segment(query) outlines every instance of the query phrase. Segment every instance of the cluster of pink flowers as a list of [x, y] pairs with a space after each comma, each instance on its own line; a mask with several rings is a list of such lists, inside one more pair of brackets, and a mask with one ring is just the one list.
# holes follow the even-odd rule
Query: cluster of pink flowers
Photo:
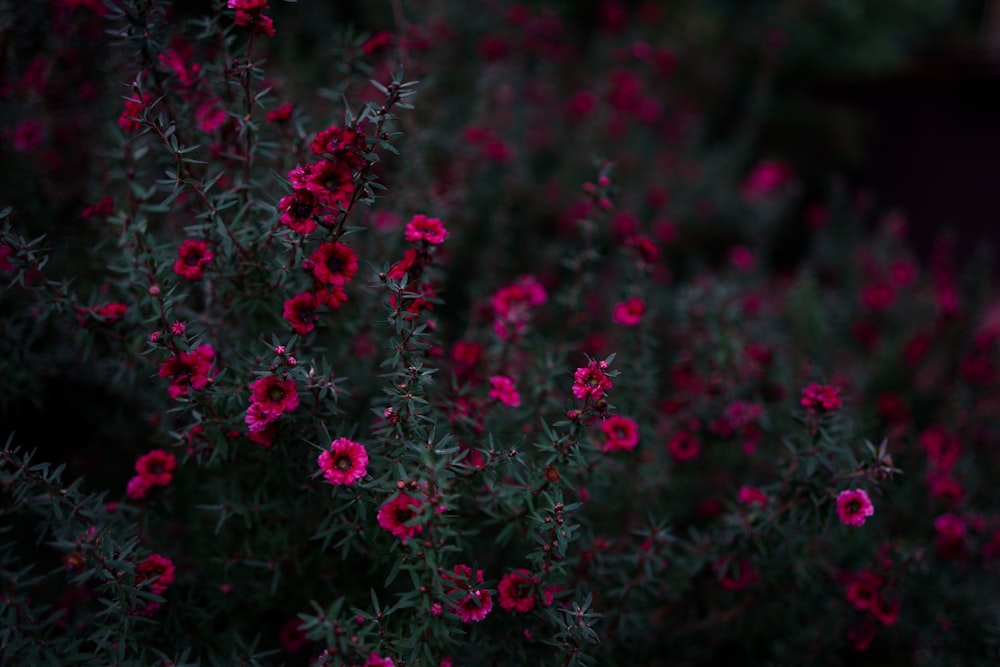
[[312, 153], [320, 159], [292, 169], [288, 174], [294, 192], [279, 201], [280, 219], [281, 223], [302, 234], [307, 234], [317, 229], [317, 222], [326, 226], [332, 225], [341, 209], [349, 209], [355, 191], [354, 174], [367, 163], [362, 155], [366, 147], [366, 140], [359, 128], [343, 128], [333, 125], [317, 134], [311, 144]]
[[276, 375], [267, 375], [259, 378], [251, 384], [250, 404], [245, 416], [245, 421], [251, 434], [256, 434], [265, 440], [259, 444], [270, 444], [267, 436], [270, 432], [273, 424], [283, 413], [295, 411], [299, 404], [296, 382], [291, 379], [282, 379]]
[[835, 387], [826, 385], [820, 385], [816, 383], [811, 383], [803, 389], [801, 394], [800, 403], [810, 414], [819, 414], [836, 410], [842, 406], [842, 402], [839, 389]]
[[468, 623], [483, 621], [490, 612], [493, 606], [492, 596], [488, 590], [480, 587], [484, 581], [482, 569], [475, 571], [475, 575], [470, 567], [464, 564], [458, 564], [453, 569], [453, 573], [442, 573], [445, 584], [445, 593], [447, 597], [449, 609], [460, 617], [463, 622]]
[[127, 485], [127, 496], [134, 500], [140, 500], [146, 498], [151, 489], [156, 486], [168, 486], [172, 480], [173, 471], [177, 468], [176, 457], [162, 449], [155, 449], [137, 458], [135, 465], [135, 470], [137, 474], [130, 479]]
[[350, 485], [366, 475], [369, 459], [367, 451], [363, 445], [355, 441], [341, 437], [332, 442], [329, 449], [322, 451], [318, 458], [318, 465], [328, 483], [335, 485]]
[[514, 283], [500, 288], [494, 294], [491, 299], [494, 316], [494, 331], [500, 339], [505, 341], [514, 339], [524, 334], [533, 310], [547, 301], [548, 295], [542, 285], [534, 278], [530, 276], [524, 276]]
[[167, 390], [170, 396], [175, 399], [185, 396], [192, 390], [200, 390], [205, 388], [208, 384], [215, 354], [214, 348], [210, 345], [204, 344], [189, 352], [178, 352], [160, 366], [158, 373], [161, 378], [170, 378], [170, 384]]
[[836, 500], [836, 508], [839, 519], [843, 524], [851, 526], [862, 526], [870, 516], [874, 515], [874, 507], [866, 491], [862, 489], [855, 489], [851, 490], [845, 490], [839, 493]]

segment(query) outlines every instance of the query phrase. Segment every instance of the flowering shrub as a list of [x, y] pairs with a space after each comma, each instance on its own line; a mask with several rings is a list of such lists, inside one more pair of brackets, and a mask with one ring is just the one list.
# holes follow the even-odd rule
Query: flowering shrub
[[[909, 247], [903, 213], [878, 210], [832, 174], [824, 197], [813, 194], [792, 158], [755, 148], [759, 108], [735, 138], [712, 140], [701, 77], [715, 47], [654, 3], [603, 2], [590, 31], [544, 3], [492, 3], [482, 9], [391, 6], [387, 16], [247, 0], [193, 7], [158, 0], [54, 0], [9, 11], [30, 35], [52, 33], [55, 51], [14, 46], [1, 94], [26, 108], [3, 148], [53, 194], [26, 198], [10, 186], [0, 234], [5, 389], [0, 406], [16, 422], [0, 455], [4, 660], [14, 664], [587, 665], [676, 664], [991, 664], [1000, 658], [1000, 611], [996, 603], [1000, 519], [990, 477], [998, 468], [998, 323], [982, 265], [958, 266], [945, 235], [926, 261]], [[764, 84], [782, 72], [782, 38], [749, 23]], [[72, 76], [58, 65], [91, 58], [70, 33], [100, 41], [111, 57]], [[20, 419], [34, 402], [73, 430], [52, 447], [46, 419]], [[792, 225], [803, 240], [794, 263], [784, 260], [781, 229]], [[80, 383], [71, 400], [53, 405], [47, 381]], [[88, 113], [56, 113], [85, 101]]]

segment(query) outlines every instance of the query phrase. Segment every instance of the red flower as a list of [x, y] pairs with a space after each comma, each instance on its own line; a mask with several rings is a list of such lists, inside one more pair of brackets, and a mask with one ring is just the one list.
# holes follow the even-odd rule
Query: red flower
[[613, 384], [605, 371], [607, 363], [603, 361], [598, 362], [591, 360], [586, 367], [577, 368], [574, 375], [574, 383], [572, 387], [572, 394], [579, 399], [600, 400], [604, 395], [606, 391], [612, 388]]
[[819, 385], [815, 383], [812, 383], [802, 390], [800, 404], [811, 414], [836, 410], [842, 406], [842, 400], [840, 397], [838, 388], [830, 386]]
[[613, 318], [616, 323], [626, 326], [635, 326], [639, 324], [646, 309], [645, 303], [639, 297], [632, 297], [616, 305], [613, 312]]
[[429, 218], [422, 214], [417, 214], [407, 223], [404, 235], [405, 240], [412, 243], [423, 241], [430, 245], [440, 245], [449, 235], [441, 220], [437, 218]]
[[295, 190], [289, 195], [282, 197], [279, 201], [279, 210], [281, 211], [280, 222], [290, 229], [300, 234], [306, 235], [317, 229], [317, 224], [313, 217], [323, 215], [323, 210], [313, 191], [302, 188]]
[[520, 404], [520, 396], [516, 389], [514, 382], [510, 377], [497, 375], [490, 377], [491, 388], [489, 392], [489, 397], [502, 403], [510, 407], [518, 407]]
[[298, 334], [304, 335], [313, 330], [318, 319], [317, 309], [318, 305], [316, 297], [310, 292], [303, 292], [296, 295], [284, 302], [283, 316]]
[[767, 507], [768, 499], [766, 495], [756, 487], [744, 486], [739, 489], [738, 496], [739, 502], [749, 505], [756, 505], [761, 508]]
[[362, 444], [342, 437], [335, 440], [331, 443], [330, 449], [322, 452], [318, 458], [318, 464], [327, 482], [334, 485], [351, 485], [366, 474], [366, 468], [369, 461], [367, 451]]
[[214, 357], [214, 348], [208, 344], [199, 346], [192, 352], [181, 352], [168, 359], [160, 368], [158, 373], [161, 378], [171, 378], [171, 383], [168, 389], [169, 396], [176, 399], [187, 394], [190, 389], [200, 390], [207, 386], [208, 380], [208, 375], [211, 370], [211, 363]]
[[162, 449], [155, 449], [137, 458], [135, 469], [138, 474], [152, 485], [165, 486], [171, 482], [173, 472], [176, 468], [176, 457]]
[[175, 262], [173, 268], [175, 273], [190, 280], [196, 280], [202, 278], [204, 269], [215, 257], [204, 240], [189, 240], [183, 242], [178, 250], [178, 258]]
[[317, 280], [323, 283], [340, 286], [351, 280], [358, 270], [358, 262], [354, 251], [347, 245], [335, 241], [322, 244], [313, 254], [310, 259], [312, 271]]
[[843, 524], [851, 526], [862, 526], [868, 518], [874, 514], [874, 508], [868, 495], [863, 489], [843, 490], [838, 496], [836, 502], [836, 507], [839, 519]]
[[175, 567], [171, 560], [158, 554], [154, 553], [136, 566], [136, 583], [138, 584], [146, 581], [153, 580], [150, 585], [151, 592], [160, 596], [174, 582], [175, 574]]
[[331, 155], [337, 161], [346, 163], [353, 169], [358, 169], [364, 165], [365, 161], [361, 154], [366, 150], [366, 142], [363, 134], [354, 129], [342, 128], [332, 125], [326, 129], [318, 133], [311, 143], [311, 150], [316, 155]]
[[638, 426], [636, 422], [624, 416], [614, 415], [601, 423], [600, 428], [606, 437], [603, 447], [603, 451], [631, 451], [638, 444], [639, 438]]
[[[537, 577], [525, 569], [518, 569], [502, 577], [498, 584], [499, 604], [507, 612], [528, 613], [535, 606], [535, 596], [539, 582]], [[543, 594], [543, 601], [546, 605], [551, 604], [552, 598], [551, 593]]]
[[870, 571], [863, 571], [853, 576], [848, 583], [845, 594], [847, 601], [857, 609], [862, 611], [871, 609], [879, 597], [884, 581], [882, 576]]
[[422, 525], [410, 525], [413, 519], [417, 517], [422, 506], [421, 501], [401, 492], [381, 506], [377, 516], [377, 520], [380, 526], [404, 542], [418, 533], [422, 532]]
[[[476, 587], [483, 583], [483, 570], [477, 570], [474, 577], [470, 567], [460, 563], [454, 567], [455, 576], [448, 573], [441, 574], [447, 583], [449, 589], [449, 608], [460, 617], [463, 622], [469, 623], [482, 621], [492, 609], [492, 597], [488, 591]], [[460, 591], [460, 596], [453, 595]]]
[[299, 404], [295, 380], [282, 380], [275, 374], [257, 379], [251, 386], [252, 393], [250, 400], [261, 412], [273, 420], [286, 412], [290, 412], [296, 409]]
[[698, 458], [701, 450], [701, 445], [696, 435], [686, 430], [682, 430], [675, 433], [668, 443], [667, 448], [672, 457], [679, 462], [688, 461]]

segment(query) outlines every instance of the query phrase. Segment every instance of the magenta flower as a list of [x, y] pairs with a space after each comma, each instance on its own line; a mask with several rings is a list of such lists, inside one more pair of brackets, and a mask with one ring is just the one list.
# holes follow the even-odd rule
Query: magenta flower
[[214, 257], [206, 242], [202, 240], [189, 240], [184, 241], [178, 249], [178, 258], [173, 265], [173, 269], [176, 274], [191, 280], [196, 280], [202, 278], [205, 267], [211, 262]]
[[262, 413], [274, 419], [286, 412], [294, 411], [300, 405], [295, 380], [282, 380], [277, 376], [272, 375], [259, 378], [251, 386], [252, 393], [250, 401], [257, 406]]
[[635, 326], [640, 323], [647, 307], [641, 298], [636, 297], [632, 297], [616, 305], [613, 311], [613, 318], [615, 322], [624, 326]]
[[613, 385], [605, 370], [608, 365], [604, 362], [590, 361], [586, 367], [577, 368], [574, 375], [574, 383], [572, 387], [572, 394], [579, 399], [587, 398], [593, 400], [600, 400]]
[[366, 448], [361, 444], [343, 437], [335, 440], [331, 443], [330, 449], [322, 452], [318, 458], [318, 464], [327, 482], [334, 485], [350, 485], [365, 475], [369, 460]]
[[800, 403], [810, 414], [814, 414], [836, 410], [842, 406], [842, 400], [840, 397], [838, 388], [832, 386], [820, 385], [816, 383], [812, 383], [805, 387], [802, 391]]
[[322, 244], [313, 254], [310, 259], [312, 270], [317, 280], [326, 284], [341, 286], [352, 279], [358, 270], [358, 263], [356, 255], [350, 247], [335, 241]]
[[431, 245], [440, 245], [449, 235], [444, 225], [440, 219], [436, 218], [429, 218], [422, 214], [417, 214], [407, 223], [404, 235], [405, 240], [412, 243], [423, 241]]
[[406, 525], [418, 515], [423, 504], [418, 500], [404, 493], [400, 492], [390, 500], [383, 504], [378, 512], [377, 519], [380, 526], [404, 542], [423, 530], [421, 525]]
[[498, 401], [509, 407], [518, 407], [520, 404], [520, 396], [516, 389], [514, 382], [510, 377], [498, 375], [490, 377], [491, 388], [488, 394], [490, 398]]
[[614, 415], [601, 423], [600, 428], [606, 437], [603, 447], [603, 451], [631, 451], [638, 443], [639, 439], [638, 424], [633, 420], [620, 415]]
[[844, 490], [837, 496], [836, 506], [839, 519], [843, 524], [851, 526], [862, 526], [868, 518], [874, 514], [874, 508], [868, 495], [863, 489]]

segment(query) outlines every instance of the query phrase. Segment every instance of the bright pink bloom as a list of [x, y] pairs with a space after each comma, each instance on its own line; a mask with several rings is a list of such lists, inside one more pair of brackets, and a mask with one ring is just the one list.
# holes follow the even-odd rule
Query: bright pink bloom
[[625, 301], [617, 304], [613, 311], [613, 318], [616, 323], [626, 326], [637, 326], [641, 321], [646, 309], [646, 305], [642, 299], [638, 297], [631, 297]]
[[343, 437], [335, 440], [331, 443], [330, 449], [322, 452], [318, 458], [318, 464], [327, 482], [334, 485], [350, 485], [366, 475], [369, 460], [366, 448], [361, 444]]
[[196, 126], [201, 130], [207, 133], [214, 132], [223, 126], [227, 118], [226, 112], [222, 105], [221, 99], [215, 98], [204, 102], [196, 109], [195, 116]]
[[431, 245], [440, 245], [449, 235], [444, 225], [440, 219], [436, 218], [429, 218], [422, 214], [417, 214], [406, 225], [404, 236], [405, 240], [412, 243], [423, 241]]
[[638, 424], [633, 420], [620, 415], [615, 415], [601, 422], [600, 429], [605, 435], [606, 439], [603, 446], [603, 451], [631, 451], [638, 443], [639, 439]]
[[142, 477], [148, 480], [151, 485], [166, 486], [171, 482], [173, 473], [177, 465], [175, 456], [162, 449], [155, 449], [137, 458], [135, 465], [135, 470]]
[[851, 526], [862, 526], [870, 516], [874, 515], [874, 508], [868, 495], [863, 489], [844, 490], [837, 496], [836, 505], [838, 517], [843, 524]]
[[326, 129], [318, 133], [311, 143], [311, 150], [316, 155], [329, 155], [338, 161], [344, 162], [353, 169], [359, 169], [366, 163], [361, 154], [366, 150], [366, 141], [363, 133], [351, 128], [341, 128], [333, 124]]
[[314, 329], [318, 318], [317, 311], [318, 307], [317, 300], [314, 294], [310, 292], [302, 292], [285, 301], [283, 309], [283, 316], [299, 335], [305, 335]]
[[[535, 605], [537, 588], [539, 583], [538, 578], [526, 569], [518, 569], [502, 577], [498, 584], [499, 605], [507, 612], [528, 613]], [[551, 593], [543, 593], [543, 601], [546, 605], [551, 604], [552, 598]]]
[[572, 387], [572, 394], [579, 399], [587, 399], [595, 401], [602, 399], [607, 390], [612, 389], [613, 383], [606, 373], [607, 364], [603, 361], [598, 362], [591, 360], [586, 367], [578, 367], [574, 374], [574, 383]]
[[337, 241], [324, 243], [310, 257], [311, 268], [317, 280], [326, 284], [342, 286], [347, 282], [351, 280], [358, 270], [358, 262], [354, 251], [348, 246]]
[[178, 258], [174, 264], [173, 269], [176, 274], [191, 280], [196, 280], [202, 278], [204, 269], [215, 257], [204, 240], [184, 240], [178, 250]]
[[701, 447], [700, 441], [695, 434], [685, 430], [681, 430], [674, 434], [668, 443], [667, 448], [671, 456], [677, 461], [681, 462], [696, 459], [700, 455]]
[[504, 376], [490, 376], [491, 388], [489, 392], [489, 397], [502, 403], [510, 407], [518, 407], [520, 404], [520, 396], [516, 389], [514, 382], [510, 377]]
[[377, 516], [377, 520], [380, 526], [404, 542], [418, 533], [422, 533], [422, 525], [409, 525], [413, 519], [417, 517], [423, 505], [420, 501], [404, 493], [400, 492], [381, 506]]
[[171, 397], [176, 399], [189, 393], [190, 389], [199, 390], [207, 386], [211, 367], [211, 363], [214, 358], [214, 348], [210, 345], [205, 344], [200, 346], [191, 352], [181, 352], [167, 360], [160, 368], [158, 373], [161, 378], [171, 378], [171, 383], [167, 390]]
[[812, 383], [806, 387], [802, 391], [800, 403], [809, 413], [814, 414], [836, 410], [842, 406], [842, 400], [840, 397], [838, 388], [831, 386], [820, 385]]
[[259, 378], [251, 384], [252, 394], [250, 398], [251, 403], [256, 404], [263, 413], [274, 419], [286, 412], [294, 411], [299, 405], [296, 382], [292, 380], [281, 380], [276, 374]]
[[[483, 583], [483, 570], [477, 570], [474, 577], [470, 567], [460, 563], [454, 567], [454, 575], [446, 573], [441, 576], [446, 580], [451, 595], [449, 599], [449, 608], [460, 617], [463, 622], [469, 623], [482, 621], [492, 609], [492, 597], [488, 591], [476, 587]], [[455, 599], [454, 592], [464, 593], [461, 598]]]

